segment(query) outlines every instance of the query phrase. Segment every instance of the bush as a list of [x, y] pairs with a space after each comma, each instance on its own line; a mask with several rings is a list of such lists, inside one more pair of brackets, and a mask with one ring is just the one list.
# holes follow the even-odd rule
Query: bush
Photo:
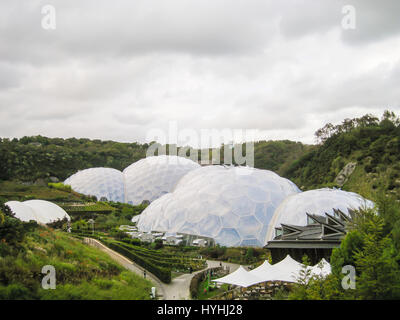
[[72, 191], [71, 186], [67, 185], [65, 185], [62, 183], [48, 183], [48, 187], [51, 188], [63, 191], [70, 192]]

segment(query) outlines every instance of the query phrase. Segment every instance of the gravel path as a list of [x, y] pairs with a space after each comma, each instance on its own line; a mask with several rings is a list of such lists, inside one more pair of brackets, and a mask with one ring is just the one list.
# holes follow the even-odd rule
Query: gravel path
[[[203, 270], [198, 271], [191, 274], [184, 274], [172, 280], [170, 284], [163, 284], [165, 292], [165, 300], [187, 300], [191, 299], [190, 294], [190, 283], [193, 276], [205, 270], [204, 268]], [[220, 261], [207, 260], [207, 269], [221, 266], [220, 265]], [[235, 271], [240, 265], [235, 264], [222, 262], [223, 267], [229, 266], [231, 272]]]

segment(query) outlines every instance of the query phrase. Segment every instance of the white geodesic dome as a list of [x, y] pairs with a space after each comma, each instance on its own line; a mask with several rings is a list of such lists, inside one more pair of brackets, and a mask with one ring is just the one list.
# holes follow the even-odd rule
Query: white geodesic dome
[[272, 240], [275, 235], [275, 228], [280, 226], [282, 224], [307, 225], [307, 217], [306, 213], [319, 215], [334, 214], [333, 209], [340, 210], [345, 214], [349, 214], [349, 209], [370, 208], [374, 206], [373, 202], [365, 199], [358, 194], [337, 189], [324, 188], [307, 191], [287, 197], [280, 205], [277, 209], [271, 222], [271, 228], [268, 233], [267, 240]]
[[66, 218], [70, 221], [70, 217], [62, 208], [55, 204], [51, 202], [43, 200], [29, 200], [24, 202], [14, 201], [10, 201], [4, 204], [10, 207], [11, 211], [15, 213], [15, 217], [23, 221], [27, 222], [33, 220], [39, 223], [44, 224], [50, 223], [59, 220]]
[[190, 172], [181, 179], [172, 193], [167, 194], [150, 204], [141, 215], [137, 225], [140, 231], [163, 231], [184, 233], [214, 238], [217, 243], [227, 246], [264, 246], [269, 223], [277, 207], [286, 197], [300, 191], [293, 183], [270, 171], [243, 167], [205, 166]]
[[104, 197], [109, 201], [120, 202], [124, 202], [124, 181], [123, 174], [121, 171], [111, 168], [106, 168], [100, 167], [98, 168], [91, 168], [79, 171], [64, 181], [64, 185], [70, 185], [73, 190], [82, 194], [96, 196], [99, 201]]
[[165, 194], [172, 191], [180, 179], [189, 172], [200, 167], [200, 165], [193, 161], [182, 157], [162, 155], [160, 156], [147, 157], [132, 164], [123, 171], [125, 183], [125, 202], [135, 205], [141, 204], [145, 199], [151, 202]]

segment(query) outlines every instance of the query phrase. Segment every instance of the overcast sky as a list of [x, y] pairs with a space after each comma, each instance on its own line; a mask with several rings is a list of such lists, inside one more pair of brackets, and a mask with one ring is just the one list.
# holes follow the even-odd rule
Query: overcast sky
[[[38, 134], [51, 137], [83, 137], [127, 142], [136, 141], [143, 142], [152, 130], [159, 129], [167, 134], [170, 123], [176, 123], [178, 130], [189, 129], [229, 129], [258, 130], [257, 139], [288, 139], [310, 143], [314, 142], [314, 132], [328, 122], [337, 123], [348, 117], [355, 117], [370, 113], [380, 116], [385, 108], [400, 113], [400, 0], [350, 0], [346, 1], [284, 0], [134, 0], [75, 0], [61, 1], [12, 0], [0, 2], [0, 137], [19, 137]], [[352, 5], [356, 11], [355, 29], [344, 28], [341, 21], [350, 15], [342, 12], [343, 5]], [[56, 29], [45, 29], [42, 25], [49, 15], [42, 12], [42, 7], [49, 4], [55, 8]]]

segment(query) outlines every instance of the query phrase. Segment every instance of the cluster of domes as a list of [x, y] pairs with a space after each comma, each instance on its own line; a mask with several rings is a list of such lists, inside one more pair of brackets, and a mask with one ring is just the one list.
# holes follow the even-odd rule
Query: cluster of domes
[[55, 204], [51, 202], [43, 200], [29, 200], [24, 202], [14, 201], [10, 201], [5, 203], [11, 210], [15, 215], [15, 217], [25, 222], [30, 222], [28, 221], [33, 220], [41, 224], [47, 224], [58, 220], [62, 220], [65, 218], [70, 221], [70, 217], [62, 208]]
[[270, 171], [242, 167], [207, 166], [192, 171], [183, 177], [172, 192], [165, 195], [153, 202], [141, 215], [137, 223], [138, 229], [142, 231], [163, 231], [185, 233], [215, 238], [216, 243], [226, 246], [263, 246], [274, 237], [275, 228], [282, 223], [298, 225], [307, 225], [306, 213], [323, 215], [337, 208], [347, 214], [349, 209], [357, 209], [364, 206], [369, 207], [373, 206], [372, 202], [364, 199], [357, 194], [334, 189], [323, 189], [301, 192], [294, 183]]
[[297, 225], [307, 225], [306, 213], [323, 215], [337, 209], [347, 213], [349, 209], [357, 209], [361, 207], [372, 207], [373, 203], [354, 193], [333, 189], [321, 189], [303, 192], [291, 181], [278, 175], [272, 171], [245, 167], [221, 166], [202, 166], [193, 161], [179, 156], [164, 156], [149, 157], [133, 163], [122, 172], [107, 168], [97, 168], [82, 170], [67, 179], [64, 183], [70, 185], [76, 191], [90, 195], [96, 195], [98, 199], [105, 198], [112, 201], [124, 202], [136, 205], [146, 200], [151, 203], [140, 216], [134, 218], [139, 230], [145, 232], [154, 231], [182, 233], [214, 238], [217, 243], [227, 246], [263, 246], [274, 237], [275, 230], [281, 223]]
[[129, 166], [122, 172], [118, 170], [109, 168], [92, 168], [79, 171], [64, 181], [64, 184], [71, 186], [73, 190], [83, 194], [96, 196], [98, 200], [104, 198], [110, 201], [129, 203], [133, 205], [137, 205], [145, 201], [151, 202], [163, 195], [171, 191], [179, 180], [188, 172], [201, 166], [193, 161], [182, 157], [161, 155], [163, 156], [158, 156], [148, 157], [138, 161]]

